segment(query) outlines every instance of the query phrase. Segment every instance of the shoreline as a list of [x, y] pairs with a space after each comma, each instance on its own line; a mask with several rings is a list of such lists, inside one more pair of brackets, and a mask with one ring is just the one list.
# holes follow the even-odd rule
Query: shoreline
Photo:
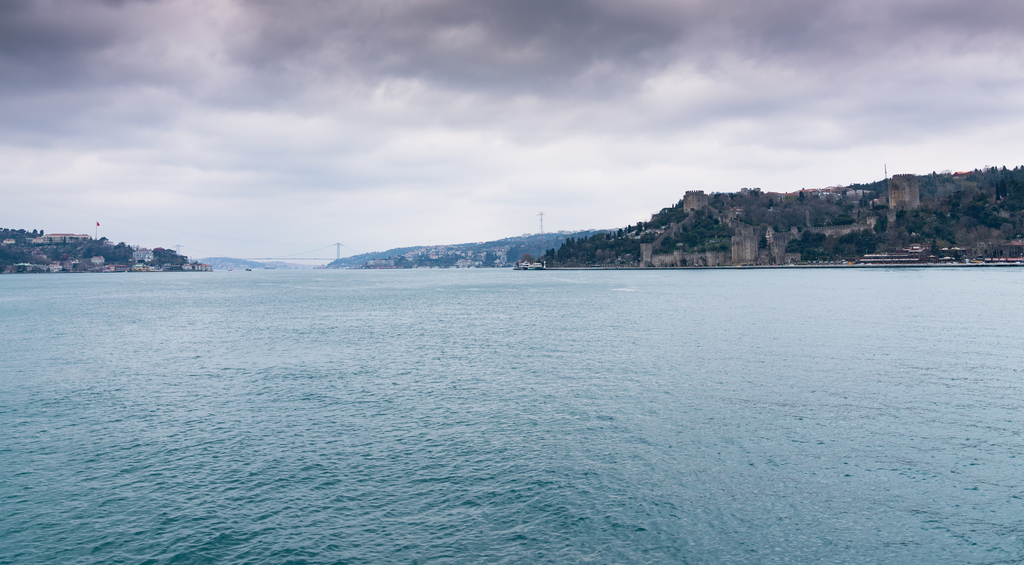
[[[888, 269], [985, 268], [1016, 268], [1024, 267], [1024, 262], [988, 262], [984, 263], [946, 263], [896, 264], [833, 264], [811, 265], [741, 265], [666, 267], [625, 267], [605, 266], [583, 267], [547, 267], [537, 270], [552, 271], [664, 271], [687, 270], [747, 270], [770, 269]], [[132, 271], [102, 272], [85, 271], [30, 271], [26, 272], [0, 272], [0, 275], [62, 275], [81, 274], [98, 275], [132, 273]], [[163, 273], [183, 273], [188, 271], [145, 271], [146, 274]], [[408, 270], [413, 271], [418, 269], [357, 269], [330, 269], [334, 270]], [[507, 267], [495, 268], [483, 268], [472, 268], [472, 270], [511, 270]], [[195, 272], [230, 272], [227, 270], [192, 271]], [[444, 270], [471, 270], [454, 268], [440, 268]]]
[[665, 267], [610, 267], [606, 266], [590, 267], [547, 267], [542, 270], [577, 271], [616, 270], [629, 271], [637, 270], [650, 271], [681, 270], [700, 270], [717, 269], [721, 270], [740, 269], [829, 269], [916, 268], [963, 268], [996, 267], [1002, 268], [1015, 267], [1024, 267], [1024, 262], [1011, 263], [1007, 262], [1003, 263], [989, 262], [991, 263], [950, 263], [946, 264], [938, 263], [904, 264], [843, 264], [801, 265], [749, 265]]

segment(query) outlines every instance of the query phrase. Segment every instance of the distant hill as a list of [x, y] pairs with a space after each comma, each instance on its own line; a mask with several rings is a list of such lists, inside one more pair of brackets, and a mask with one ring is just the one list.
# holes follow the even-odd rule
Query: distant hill
[[472, 265], [478, 267], [503, 267], [517, 261], [524, 253], [537, 257], [543, 255], [548, 249], [560, 246], [570, 237], [585, 237], [603, 232], [600, 230], [584, 230], [575, 232], [562, 232], [526, 235], [485, 242], [396, 248], [384, 251], [361, 254], [336, 260], [328, 264], [328, 268], [358, 268], [364, 266], [372, 266], [406, 268], [427, 267], [444, 267]]
[[376, 259], [384, 259], [401, 255], [424, 248], [422, 247], [402, 247], [400, 248], [394, 248], [386, 251], [370, 252], [351, 256], [333, 261], [326, 266], [329, 268], [357, 268], [368, 261]]
[[42, 270], [52, 271], [79, 272], [102, 270], [104, 266], [120, 265], [124, 268], [143, 260], [146, 264], [179, 270], [181, 265], [190, 262], [188, 257], [178, 255], [174, 250], [156, 247], [144, 258], [136, 259], [135, 253], [140, 248], [121, 242], [116, 244], [104, 237], [95, 240], [87, 234], [46, 234], [42, 231], [33, 230], [0, 228], [0, 272], [36, 272]]
[[236, 269], [241, 270], [246, 268], [257, 269], [264, 269], [268, 268], [277, 269], [302, 269], [313, 268], [309, 266], [277, 261], [271, 262], [260, 262], [242, 259], [226, 257], [212, 257], [200, 259], [199, 262], [208, 264], [215, 270], [225, 270]]

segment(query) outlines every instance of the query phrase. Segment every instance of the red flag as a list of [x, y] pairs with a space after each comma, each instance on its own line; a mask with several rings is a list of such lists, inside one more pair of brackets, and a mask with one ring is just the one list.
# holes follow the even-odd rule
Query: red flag
[[99, 228], [100, 224], [98, 221], [96, 224], [97, 228], [98, 226]]

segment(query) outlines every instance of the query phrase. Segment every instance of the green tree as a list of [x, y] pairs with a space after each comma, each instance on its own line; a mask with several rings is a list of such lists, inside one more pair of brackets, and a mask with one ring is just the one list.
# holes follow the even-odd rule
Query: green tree
[[886, 232], [888, 228], [888, 217], [884, 215], [879, 217], [875, 224], [874, 229], [875, 232], [880, 234]]

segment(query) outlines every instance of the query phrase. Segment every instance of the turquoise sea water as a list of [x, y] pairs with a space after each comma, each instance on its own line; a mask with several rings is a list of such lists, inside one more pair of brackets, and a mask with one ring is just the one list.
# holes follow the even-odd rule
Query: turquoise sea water
[[598, 272], [428, 271], [304, 271], [0, 276], [0, 563], [1008, 563], [1024, 561], [1024, 269], [602, 271]]

